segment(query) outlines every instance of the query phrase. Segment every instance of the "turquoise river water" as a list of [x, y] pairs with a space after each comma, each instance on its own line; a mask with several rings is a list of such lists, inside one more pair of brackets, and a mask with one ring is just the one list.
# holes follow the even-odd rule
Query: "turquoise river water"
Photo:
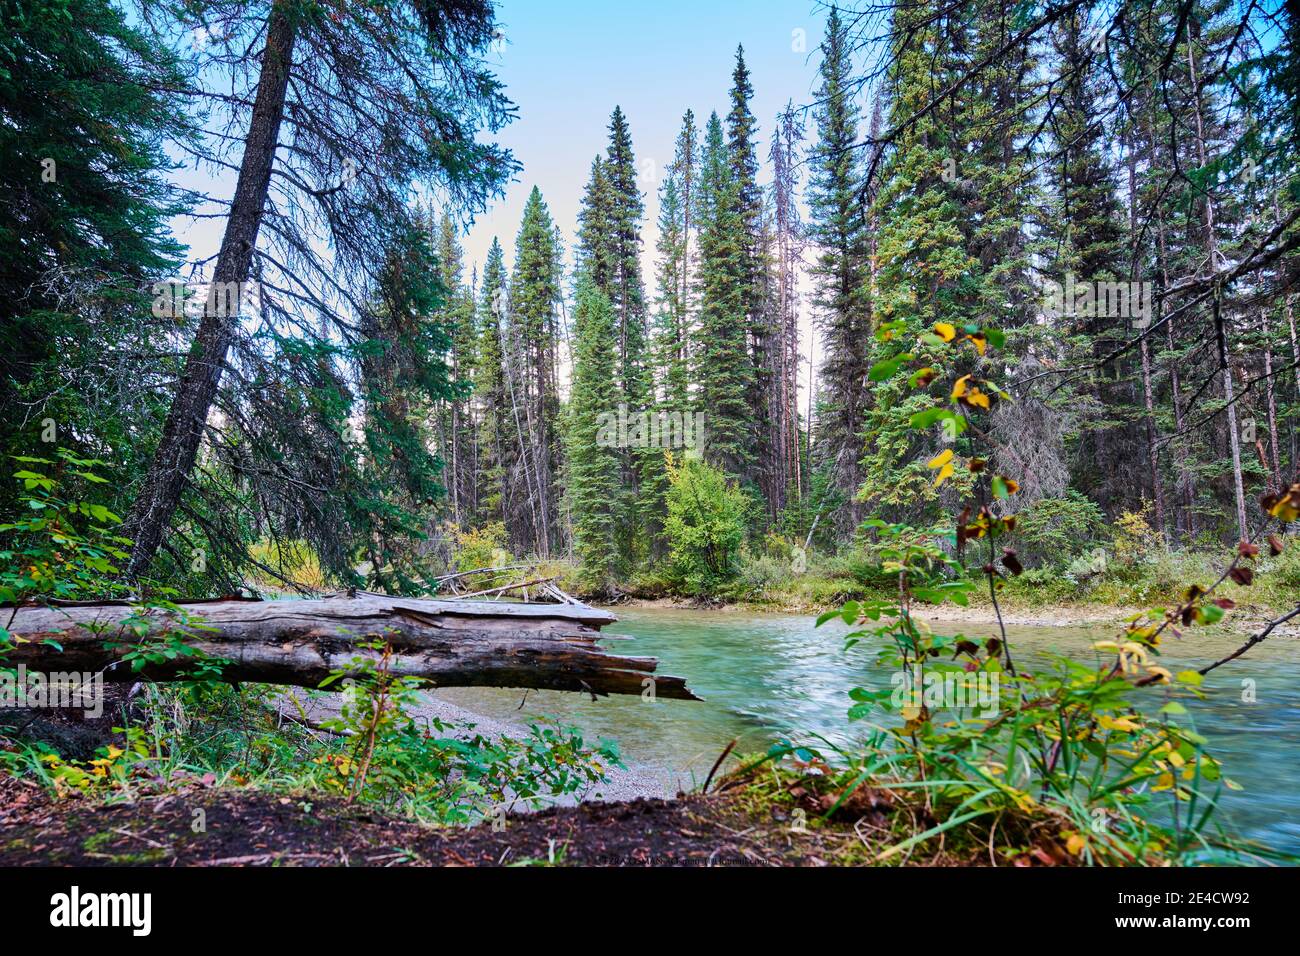
[[[618, 608], [619, 622], [604, 629], [607, 635], [632, 638], [605, 644], [613, 653], [658, 657], [660, 673], [684, 676], [703, 702], [649, 701], [634, 697], [591, 698], [572, 693], [467, 688], [440, 690], [437, 695], [487, 716], [516, 721], [549, 714], [582, 727], [589, 737], [612, 737], [620, 743], [626, 762], [659, 778], [667, 792], [699, 783], [730, 739], [740, 737], [739, 751], [760, 751], [779, 736], [800, 739], [813, 732], [847, 744], [861, 729], [846, 719], [848, 689], [858, 685], [889, 687], [888, 675], [874, 666], [872, 650], [843, 650], [844, 626], [838, 621], [816, 629], [812, 616], [662, 609]], [[1222, 801], [1225, 821], [1232, 829], [1274, 848], [1300, 854], [1300, 640], [1281, 633], [1207, 677], [1208, 700], [1188, 702], [1193, 721], [1242, 792], [1225, 791]], [[1052, 650], [1089, 660], [1091, 642], [1116, 635], [1112, 627], [1020, 627], [1007, 628], [1014, 652], [1026, 661]], [[1240, 635], [1201, 633], [1165, 643], [1162, 663], [1174, 670], [1206, 664], [1240, 645]], [[992, 634], [991, 625], [951, 625], [970, 636]]]

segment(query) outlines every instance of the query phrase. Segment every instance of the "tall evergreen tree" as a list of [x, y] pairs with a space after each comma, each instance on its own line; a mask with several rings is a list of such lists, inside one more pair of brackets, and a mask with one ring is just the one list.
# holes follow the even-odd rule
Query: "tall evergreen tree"
[[556, 349], [558, 341], [558, 310], [561, 294], [560, 256], [554, 222], [538, 188], [534, 187], [527, 200], [516, 244], [516, 256], [510, 284], [509, 347], [513, 408], [521, 418], [515, 426], [526, 442], [521, 459], [527, 491], [527, 524], [520, 527], [521, 549], [548, 556], [558, 542], [559, 528], [555, 481], [558, 470], [556, 419], [559, 408]]
[[517, 456], [512, 444], [515, 434], [509, 412], [510, 408], [505, 377], [502, 326], [507, 300], [504, 252], [494, 236], [484, 267], [478, 319], [480, 334], [477, 352], [475, 388], [479, 437], [479, 470], [480, 506], [484, 520], [505, 522], [510, 510], [511, 495], [508, 480], [510, 464]]
[[713, 112], [707, 124], [700, 166], [699, 206], [696, 213], [699, 224], [699, 266], [696, 278], [699, 312], [694, 358], [699, 407], [705, 415], [705, 459], [731, 476], [745, 479], [753, 466], [753, 434], [755, 423], [751, 405], [754, 370], [748, 347], [748, 263], [738, 182], [733, 175], [719, 117]]
[[[621, 108], [616, 106], [611, 116], [609, 142], [605, 158], [594, 163], [581, 210], [578, 260], [593, 284], [606, 295], [614, 311], [619, 393], [616, 405], [626, 405], [629, 414], [638, 416], [653, 410], [653, 390], [647, 310], [641, 271], [641, 220], [644, 210], [629, 128]], [[658, 535], [661, 519], [653, 503], [663, 465], [661, 451], [630, 441], [620, 454], [623, 485], [631, 491], [626, 500], [630, 510], [620, 525], [623, 553], [628, 556], [645, 549]], [[646, 487], [644, 502], [639, 488]]]
[[[1049, 32], [1056, 100], [1049, 105], [1045, 165], [1049, 193], [1040, 216], [1040, 269], [1045, 279], [1064, 287], [1130, 278], [1130, 258], [1125, 247], [1118, 183], [1108, 151], [1110, 136], [1103, 119], [1108, 97], [1103, 81], [1107, 65], [1095, 50], [1086, 8], [1063, 17]], [[1116, 504], [1134, 505], [1145, 456], [1130, 416], [1136, 411], [1130, 370], [1113, 367], [1096, 376], [1069, 397], [1074, 460], [1071, 469], [1078, 487], [1109, 510]], [[1063, 361], [1092, 362], [1109, 352], [1128, 335], [1127, 320], [1097, 311], [1080, 315], [1072, 309], [1054, 319], [1057, 352]]]
[[604, 157], [597, 155], [592, 161], [590, 174], [583, 195], [578, 218], [579, 224], [576, 254], [578, 274], [584, 274], [595, 287], [603, 291], [612, 288], [615, 274], [613, 225], [614, 205], [607, 162]]
[[[250, 6], [198, 1], [164, 9], [205, 27], [218, 21], [224, 29], [197, 56], [182, 87], [201, 108], [225, 113], [207, 124], [216, 135], [190, 149], [195, 158], [239, 169], [211, 279], [220, 288], [240, 287], [254, 279], [280, 295], [261, 298], [279, 328], [302, 329], [303, 336], [242, 351], [240, 308], [206, 303], [154, 454], [125, 527], [134, 540], [125, 576], [134, 579], [147, 571], [185, 495], [232, 350], [261, 376], [288, 365], [288, 355], [325, 347], [332, 333], [355, 339], [355, 314], [378, 285], [391, 247], [405, 242], [418, 214], [408, 201], [414, 183], [443, 188], [464, 207], [479, 208], [507, 182], [516, 165], [506, 150], [475, 141], [480, 130], [494, 131], [510, 118], [513, 109], [479, 55], [495, 36], [494, 9], [484, 0], [444, 3], [410, 0], [395, 7], [358, 4], [331, 7], [280, 0]], [[307, 486], [282, 480], [275, 495], [295, 499], [300, 514], [312, 514]], [[175, 26], [174, 16], [144, 16], [139, 22], [162, 33]], [[300, 434], [281, 434], [286, 474], [295, 471], [288, 455]], [[261, 423], [266, 433], [289, 424], [274, 418]], [[264, 349], [273, 345], [279, 353], [267, 361]], [[314, 243], [304, 237], [323, 235], [329, 240]], [[343, 475], [342, 467], [323, 476]]]
[[[728, 169], [736, 191], [740, 249], [737, 263], [746, 313], [747, 345], [753, 369], [748, 400], [756, 418], [767, 412], [771, 386], [771, 358], [768, 353], [773, 337], [767, 290], [767, 245], [764, 233], [764, 204], [762, 191], [758, 184], [757, 122], [750, 106], [753, 89], [742, 46], [737, 47], [730, 94], [731, 106], [726, 119]], [[767, 421], [761, 424], [756, 421], [751, 433], [751, 474], [747, 476], [759, 486], [770, 506], [777, 496], [771, 481], [777, 468], [771, 460], [773, 445]]]
[[597, 589], [611, 589], [620, 568], [618, 523], [625, 512], [617, 439], [608, 432], [611, 411], [619, 396], [617, 352], [610, 346], [615, 334], [615, 312], [607, 297], [585, 274], [578, 276], [574, 315], [574, 366], [565, 433], [566, 440], [569, 507], [573, 518], [573, 546], [585, 572]]
[[[866, 222], [861, 196], [864, 186], [861, 155], [857, 147], [858, 109], [854, 106], [849, 37], [837, 7], [832, 7], [822, 48], [821, 83], [816, 95], [817, 140], [810, 155], [808, 235], [819, 251], [813, 263], [815, 319], [820, 336], [821, 363], [819, 373], [821, 403], [817, 418], [816, 449], [820, 466], [832, 471], [834, 487], [851, 496], [862, 484], [860, 433], [867, 407], [867, 378], [872, 320]], [[835, 515], [841, 534], [854, 529], [861, 518], [855, 502]]]
[[803, 125], [791, 103], [778, 115], [769, 154], [773, 170], [771, 193], [773, 244], [773, 276], [769, 307], [773, 315], [771, 347], [767, 350], [768, 362], [767, 416], [771, 424], [770, 505], [775, 516], [785, 507], [789, 493], [801, 496], [803, 490], [799, 443], [798, 376], [800, 362], [798, 276], [803, 264], [803, 232], [797, 199]]
[[461, 527], [474, 526], [477, 513], [477, 435], [472, 406], [472, 395], [479, 335], [472, 292], [464, 281], [463, 251], [457, 235], [458, 230], [449, 210], [444, 209], [438, 223], [437, 234], [437, 252], [440, 278], [445, 292], [445, 303], [441, 311], [444, 320], [452, 329], [451, 371], [456, 390], [447, 403], [445, 430], [441, 451], [446, 465], [446, 481], [452, 518]]
[[[184, 71], [165, 47], [152, 41], [108, 0], [25, 0], [0, 7], [0, 450], [7, 454], [33, 455], [44, 435], [91, 456], [126, 464], [133, 473], [143, 447], [155, 439], [165, 410], [166, 390], [176, 374], [173, 336], [181, 326], [176, 317], [151, 316], [150, 283], [168, 277], [180, 262], [181, 246], [166, 233], [167, 220], [185, 209], [181, 194], [166, 182], [167, 159], [157, 144], [167, 139], [184, 139], [189, 118], [173, 93], [185, 87]], [[13, 481], [0, 488], [0, 511], [11, 513]], [[117, 474], [124, 485], [137, 476]]]

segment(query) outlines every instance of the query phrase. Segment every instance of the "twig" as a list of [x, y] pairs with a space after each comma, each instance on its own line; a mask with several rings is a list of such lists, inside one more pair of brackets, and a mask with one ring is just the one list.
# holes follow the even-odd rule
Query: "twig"
[[729, 744], [724, 749], [715, 762], [704, 782], [701, 792], [707, 793], [711, 782], [715, 774], [726, 758], [739, 741], [739, 738], [733, 738]]
[[1249, 649], [1265, 640], [1276, 627], [1300, 615], [1300, 605], [1289, 612], [1269, 622], [1267, 626], [1258, 634], [1251, 637], [1248, 641], [1235, 651], [1227, 656], [1199, 670], [1199, 674], [1204, 675], [1224, 664], [1245, 654]]

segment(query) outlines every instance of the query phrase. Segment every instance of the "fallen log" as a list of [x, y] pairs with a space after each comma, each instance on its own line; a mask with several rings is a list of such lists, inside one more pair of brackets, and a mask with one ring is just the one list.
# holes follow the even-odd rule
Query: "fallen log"
[[[202, 621], [200, 629], [189, 628], [184, 644], [204, 655], [226, 659], [220, 679], [316, 688], [332, 673], [358, 674], [354, 658], [378, 662], [381, 653], [358, 645], [381, 640], [393, 648], [390, 669], [394, 675], [425, 678], [435, 686], [484, 686], [568, 690], [598, 695], [643, 693], [651, 680], [655, 697], [698, 700], [680, 677], [651, 676], [659, 663], [654, 658], [613, 656], [597, 645], [601, 627], [618, 620], [611, 613], [583, 605], [403, 599], [365, 593], [352, 597], [274, 601], [220, 600], [179, 604], [184, 613]], [[122, 657], [143, 642], [160, 642], [178, 631], [176, 614], [161, 609], [137, 610], [123, 602], [0, 609], [0, 620], [18, 640], [0, 660], [7, 668], [24, 664], [29, 671], [103, 673], [105, 681], [178, 680], [193, 672], [193, 656], [152, 662], [137, 672]], [[129, 619], [143, 615], [145, 635], [132, 632]]]

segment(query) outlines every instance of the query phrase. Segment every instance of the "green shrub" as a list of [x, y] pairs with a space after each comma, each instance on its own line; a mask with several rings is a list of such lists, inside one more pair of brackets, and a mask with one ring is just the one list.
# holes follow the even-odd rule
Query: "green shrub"
[[1023, 564], [1029, 567], [1040, 565], [1064, 567], [1072, 560], [1090, 552], [1103, 542], [1105, 518], [1097, 504], [1078, 492], [1070, 489], [1063, 498], [1042, 498], [1019, 511], [1013, 542]]
[[745, 536], [749, 506], [748, 496], [721, 471], [696, 458], [687, 458], [679, 464], [670, 464], [665, 531], [669, 543], [672, 572], [675, 580], [687, 593], [698, 596], [710, 596], [736, 576], [739, 548]]

